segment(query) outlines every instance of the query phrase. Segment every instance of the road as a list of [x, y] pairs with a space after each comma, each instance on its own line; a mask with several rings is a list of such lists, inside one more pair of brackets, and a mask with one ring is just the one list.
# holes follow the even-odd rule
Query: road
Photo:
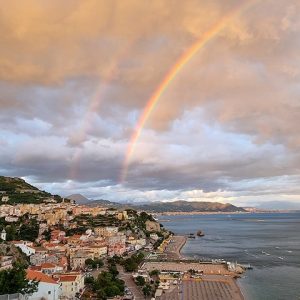
[[145, 298], [143, 294], [140, 290], [136, 285], [132, 277], [132, 274], [130, 273], [126, 273], [124, 272], [122, 267], [118, 267], [119, 275], [118, 277], [123, 280], [124, 280], [125, 284], [135, 297], [134, 299], [137, 300], [145, 300]]

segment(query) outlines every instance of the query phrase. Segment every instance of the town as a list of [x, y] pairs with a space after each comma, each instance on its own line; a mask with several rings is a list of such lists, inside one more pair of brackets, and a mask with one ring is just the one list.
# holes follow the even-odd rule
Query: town
[[[207, 286], [199, 287], [199, 293], [206, 289], [212, 294], [217, 289], [222, 296], [229, 299], [241, 299], [238, 290], [232, 278], [242, 271], [229, 265], [225, 265], [218, 262], [214, 264], [203, 264], [182, 260], [178, 263], [181, 258], [179, 251], [186, 241], [186, 237], [174, 236], [160, 224], [149, 214], [128, 209], [120, 210], [104, 207], [90, 207], [76, 204], [72, 201], [56, 203], [54, 199], [41, 204], [20, 204], [14, 205], [6, 204], [9, 197], [3, 194], [0, 217], [1, 245], [0, 272], [22, 267], [26, 273], [26, 280], [30, 283], [37, 283], [33, 293], [29, 295], [29, 299], [148, 299], [169, 299], [173, 298], [178, 299], [181, 291], [180, 287], [192, 280], [196, 285], [205, 282], [200, 278], [210, 277]], [[19, 294], [16, 299], [21, 299], [24, 290], [19, 290]], [[7, 295], [11, 292], [7, 283]], [[217, 277], [222, 277], [221, 282]]]

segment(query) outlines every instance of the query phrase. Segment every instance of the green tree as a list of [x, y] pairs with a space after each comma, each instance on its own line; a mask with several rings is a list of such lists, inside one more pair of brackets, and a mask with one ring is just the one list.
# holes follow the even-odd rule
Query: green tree
[[152, 276], [158, 276], [160, 273], [160, 271], [156, 269], [151, 271], [150, 271], [149, 275]]
[[135, 280], [137, 285], [141, 286], [145, 285], [145, 278], [141, 276], [137, 276]]
[[11, 294], [15, 293], [28, 294], [32, 294], [37, 291], [38, 285], [39, 283], [36, 281], [30, 281], [26, 279], [26, 273], [25, 268], [23, 265], [19, 264], [15, 264], [11, 269], [0, 271], [0, 294]]
[[142, 290], [145, 296], [149, 296], [151, 294], [152, 290], [151, 286], [148, 284], [146, 284], [143, 288]]
[[132, 272], [137, 270], [138, 269], [138, 265], [136, 261], [131, 257], [132, 258], [127, 258], [124, 262], [124, 268], [126, 272]]

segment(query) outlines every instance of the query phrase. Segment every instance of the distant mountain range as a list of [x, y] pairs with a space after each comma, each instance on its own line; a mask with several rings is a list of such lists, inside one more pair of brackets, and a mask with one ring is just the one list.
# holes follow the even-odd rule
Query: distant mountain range
[[148, 212], [156, 213], [173, 212], [230, 212], [245, 211], [243, 208], [235, 206], [231, 204], [227, 203], [226, 204], [214, 202], [192, 202], [186, 201], [162, 202], [154, 202], [146, 204], [124, 204], [101, 199], [102, 200], [89, 200], [81, 194], [76, 194], [74, 195], [69, 195], [67, 198], [74, 200], [76, 203], [91, 206], [102, 206], [111, 207], [119, 209], [130, 208], [137, 210], [144, 210]]
[[[33, 204], [52, 202], [59, 202], [73, 200], [78, 204], [82, 204], [90, 206], [102, 206], [120, 209], [130, 208], [137, 210], [143, 210], [154, 213], [175, 212], [173, 213], [188, 212], [228, 212], [247, 211], [258, 212], [272, 209], [275, 210], [300, 210], [300, 204], [279, 201], [263, 202], [256, 208], [246, 208], [238, 207], [228, 203], [224, 204], [215, 202], [200, 202], [194, 201], [192, 202], [183, 200], [171, 202], [156, 202], [135, 204], [129, 203], [122, 203], [114, 202], [102, 199], [98, 200], [91, 200], [80, 194], [74, 194], [70, 195], [64, 199], [58, 195], [53, 195], [47, 192], [40, 190], [36, 187], [31, 185], [21, 178], [0, 176], [0, 204], [35, 203]], [[8, 196], [8, 200], [4, 196]]]
[[230, 212], [245, 211], [243, 208], [234, 206], [234, 205], [227, 203], [226, 204], [215, 202], [200, 202], [192, 201], [194, 202], [180, 200], [182, 201], [166, 202], [155, 202], [139, 206], [139, 208], [151, 212], [155, 212], [159, 213], [168, 212]]

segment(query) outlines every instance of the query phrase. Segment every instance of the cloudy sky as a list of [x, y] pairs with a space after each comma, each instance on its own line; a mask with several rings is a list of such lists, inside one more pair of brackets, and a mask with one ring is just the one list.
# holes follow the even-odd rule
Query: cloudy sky
[[[29, 1], [2, 1], [0, 12], [0, 174], [8, 176], [19, 176], [48, 191], [61, 194], [80, 193], [90, 198], [123, 201], [189, 200], [230, 202], [234, 204], [264, 206], [272, 201], [291, 202], [300, 206], [300, 13], [300, 4], [298, 0], [276, 1], [248, 1], [245, 9], [236, 10], [241, 0], [225, 0], [151, 1], [131, 0], [101, 1], [97, 0]], [[184, 65], [164, 91], [147, 121], [136, 144], [127, 166], [125, 160], [130, 141], [142, 113], [152, 95], [182, 54], [219, 22], [225, 16], [230, 16], [220, 31]], [[124, 164], [127, 169], [124, 177]]]

